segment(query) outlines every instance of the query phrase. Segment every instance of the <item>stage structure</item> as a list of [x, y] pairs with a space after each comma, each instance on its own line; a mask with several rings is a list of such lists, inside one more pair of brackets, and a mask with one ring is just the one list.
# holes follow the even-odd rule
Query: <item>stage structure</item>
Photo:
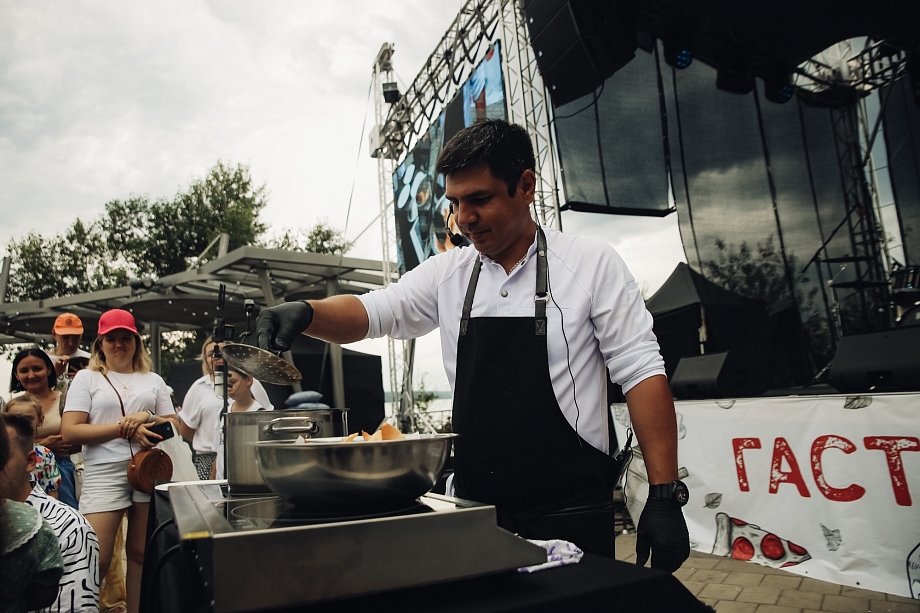
[[[522, 7], [513, 0], [468, 0], [406, 92], [399, 92], [393, 70], [394, 45], [385, 42], [372, 66], [376, 125], [369, 136], [371, 156], [377, 158], [384, 267], [392, 274], [395, 261], [401, 273], [411, 269], [427, 257], [451, 247], [445, 239], [444, 225], [446, 221], [443, 180], [433, 170], [440, 147], [457, 131], [484, 117], [499, 117], [526, 127], [532, 137], [537, 161], [537, 186], [533, 216], [540, 223], [561, 229], [557, 189], [555, 149], [550, 128], [551, 112], [529, 39]], [[395, 421], [405, 431], [432, 431], [434, 426], [413, 411], [412, 381], [414, 342], [389, 340], [390, 375]]]
[[[829, 362], [839, 336], [917, 323], [917, 286], [920, 231], [920, 164], [917, 160], [920, 120], [914, 104], [920, 81], [920, 7], [895, 1], [840, 9], [839, 20], [826, 20], [826, 8], [783, 0], [766, 5], [625, 0], [616, 4], [574, 0], [528, 0], [524, 4], [537, 61], [551, 95], [554, 132], [562, 191], [560, 209], [592, 213], [664, 216], [676, 210], [688, 264], [708, 279], [746, 297], [764, 300], [773, 314], [790, 302], [804, 328], [801, 343], [815, 373]], [[752, 271], [741, 271], [739, 261], [767, 277], [762, 287], [744, 286]], [[898, 121], [890, 120], [892, 89], [897, 89]]]
[[[536, 220], [561, 229], [560, 210], [662, 217], [676, 211], [689, 266], [709, 279], [747, 298], [762, 299], [772, 315], [783, 312], [802, 324], [799, 343], [807, 368], [789, 384], [806, 384], [830, 359], [839, 336], [903, 325], [915, 305], [920, 231], [920, 181], [902, 148], [891, 150], [891, 138], [876, 138], [914, 120], [906, 110], [899, 124], [884, 119], [895, 84], [900, 98], [920, 96], [920, 61], [907, 58], [920, 55], [920, 7], [897, 0], [839, 6], [838, 19], [827, 20], [829, 7], [779, 0], [771, 5], [631, 0], [609, 4], [583, 0], [469, 0], [410, 86], [400, 93], [392, 71], [393, 45], [384, 45], [374, 64], [377, 125], [371, 135], [371, 152], [378, 160], [384, 260], [404, 273], [444, 245], [437, 205], [444, 187], [432, 169], [441, 145], [476, 113], [476, 118], [500, 116], [526, 127], [535, 141], [538, 181]], [[391, 345], [391, 385], [398, 396], [397, 421], [412, 426], [412, 344]], [[762, 287], [740, 287], [746, 275], [737, 265], [737, 258], [751, 262], [766, 277]], [[872, 158], [886, 147], [902, 178], [891, 183]], [[902, 237], [902, 248], [892, 251], [887, 233]], [[892, 203], [882, 201], [889, 188], [901, 194]], [[493, 76], [494, 61], [501, 65], [501, 87]], [[483, 93], [479, 101], [467, 99], [468, 89]], [[919, 151], [920, 131], [907, 144]]]

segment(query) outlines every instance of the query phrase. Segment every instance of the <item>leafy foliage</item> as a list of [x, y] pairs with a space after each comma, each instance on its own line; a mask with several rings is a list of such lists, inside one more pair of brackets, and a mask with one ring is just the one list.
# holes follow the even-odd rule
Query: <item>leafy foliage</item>
[[[75, 220], [62, 234], [47, 236], [34, 232], [8, 244], [12, 259], [8, 298], [12, 302], [46, 299], [124, 286], [129, 279], [149, 276], [157, 278], [181, 272], [217, 256], [216, 248], [202, 255], [208, 245], [222, 233], [230, 235], [230, 250], [258, 243], [268, 227], [258, 218], [267, 203], [268, 191], [265, 185], [255, 185], [247, 165], [218, 162], [203, 178], [195, 180], [171, 199], [152, 200], [144, 195], [106, 202], [104, 214], [92, 221]], [[289, 230], [266, 245], [273, 248], [334, 254], [344, 253], [352, 246], [341, 233], [323, 220], [308, 230]], [[207, 330], [192, 332], [170, 332], [162, 335], [161, 371], [167, 378], [173, 366], [197, 358]]]
[[270, 248], [281, 249], [298, 252], [307, 252], [338, 255], [347, 253], [354, 244], [346, 240], [342, 232], [331, 227], [326, 219], [322, 219], [314, 226], [306, 231], [302, 230], [286, 229], [282, 234], [267, 241], [266, 246]]
[[23, 239], [11, 241], [9, 247], [12, 257], [9, 297], [12, 301], [45, 299], [123, 286], [129, 278], [148, 276], [160, 277], [186, 270], [219, 234], [225, 232], [230, 234], [230, 249], [255, 243], [266, 227], [259, 219], [259, 214], [266, 204], [267, 190], [265, 186], [255, 186], [246, 165], [231, 166], [219, 161], [203, 179], [197, 180], [171, 200], [152, 200], [139, 196], [108, 202], [101, 218], [88, 223], [78, 219], [62, 234], [48, 237], [32, 232]]

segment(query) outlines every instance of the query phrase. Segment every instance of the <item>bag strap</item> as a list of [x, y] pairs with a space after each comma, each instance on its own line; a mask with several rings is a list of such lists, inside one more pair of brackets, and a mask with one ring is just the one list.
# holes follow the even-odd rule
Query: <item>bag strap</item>
[[[112, 388], [116, 395], [118, 399], [121, 411], [123, 417], [126, 417], [123, 400], [119, 393], [117, 389], [105, 373], [101, 373], [104, 378], [109, 384]], [[131, 452], [132, 460], [134, 456], [133, 450], [130, 439], [128, 439], [130, 453]]]

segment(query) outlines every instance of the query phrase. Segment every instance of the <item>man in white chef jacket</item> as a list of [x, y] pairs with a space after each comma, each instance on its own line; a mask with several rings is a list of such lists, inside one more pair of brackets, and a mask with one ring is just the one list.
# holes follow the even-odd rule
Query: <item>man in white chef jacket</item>
[[445, 176], [447, 198], [460, 231], [473, 248], [454, 249], [428, 259], [388, 287], [359, 296], [337, 296], [318, 301], [290, 302], [260, 312], [258, 330], [260, 347], [285, 351], [299, 332], [339, 344], [388, 335], [397, 339], [417, 338], [439, 327], [445, 369], [454, 394], [455, 484], [457, 496], [497, 506], [499, 525], [528, 539], [567, 539], [587, 552], [614, 556], [614, 520], [611, 502], [612, 470], [607, 427], [606, 375], [624, 387], [632, 423], [642, 449], [651, 486], [649, 500], [637, 525], [637, 563], [644, 564], [652, 554], [652, 567], [674, 572], [689, 555], [689, 537], [681, 508], [687, 501], [687, 488], [678, 479], [676, 419], [673, 402], [649, 314], [634, 280], [616, 251], [607, 244], [538, 226], [529, 215], [536, 185], [534, 149], [524, 128], [498, 120], [485, 120], [458, 133], [443, 147], [436, 170]]

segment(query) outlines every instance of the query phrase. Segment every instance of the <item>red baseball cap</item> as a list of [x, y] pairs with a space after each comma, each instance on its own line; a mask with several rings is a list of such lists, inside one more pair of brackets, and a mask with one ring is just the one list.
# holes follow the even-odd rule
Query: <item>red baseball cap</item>
[[53, 327], [53, 333], [60, 335], [82, 335], [84, 332], [82, 322], [78, 316], [72, 313], [66, 312], [58, 316], [55, 321]]
[[134, 316], [130, 312], [120, 309], [113, 309], [103, 313], [100, 317], [98, 327], [98, 334], [102, 335], [106, 334], [115, 329], [126, 329], [136, 334], [138, 333]]

